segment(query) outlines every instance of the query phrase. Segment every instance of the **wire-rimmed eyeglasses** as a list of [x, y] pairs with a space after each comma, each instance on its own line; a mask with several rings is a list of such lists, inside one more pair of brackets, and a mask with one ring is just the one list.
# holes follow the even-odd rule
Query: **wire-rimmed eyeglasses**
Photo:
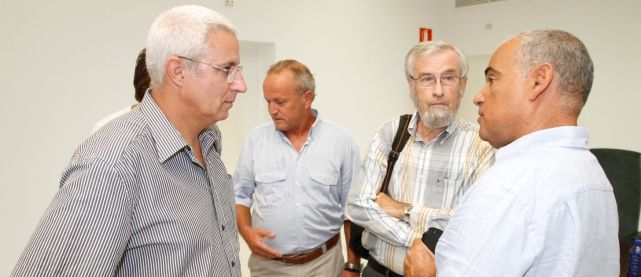
[[238, 73], [238, 72], [242, 71], [243, 67], [242, 65], [234, 66], [236, 67], [230, 66], [229, 68], [225, 68], [220, 66], [218, 66], [203, 62], [193, 59], [182, 56], [177, 56], [180, 58], [184, 59], [209, 66], [215, 69], [223, 72], [227, 74], [226, 82], [230, 84], [235, 80]]
[[440, 79], [440, 84], [444, 86], [451, 86], [456, 85], [459, 80], [462, 78], [456, 75], [443, 75], [439, 77], [429, 74], [424, 74], [426, 75], [422, 75], [417, 78], [411, 75], [410, 76], [413, 80], [417, 81], [420, 86], [425, 88], [429, 88], [433, 87], [436, 83], [438, 78], [439, 81]]

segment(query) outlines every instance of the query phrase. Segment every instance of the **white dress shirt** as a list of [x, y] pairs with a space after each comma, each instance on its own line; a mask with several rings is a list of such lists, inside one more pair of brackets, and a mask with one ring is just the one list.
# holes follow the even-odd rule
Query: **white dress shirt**
[[559, 127], [531, 133], [498, 150], [495, 163], [469, 190], [436, 247], [436, 262], [438, 276], [619, 276], [618, 220], [616, 203], [611, 185], [595, 157], [590, 153], [587, 145], [588, 131], [578, 127]]

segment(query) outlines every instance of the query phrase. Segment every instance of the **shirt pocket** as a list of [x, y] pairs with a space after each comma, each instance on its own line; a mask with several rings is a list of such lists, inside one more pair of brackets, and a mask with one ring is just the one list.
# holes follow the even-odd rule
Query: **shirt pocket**
[[259, 174], [255, 176], [255, 180], [257, 184], [264, 183], [272, 183], [284, 181], [286, 176], [285, 172], [269, 172], [265, 173]]
[[338, 182], [339, 178], [337, 174], [319, 171], [310, 171], [307, 180], [308, 185], [304, 191], [304, 195], [306, 195], [306, 201], [313, 204], [317, 209], [324, 210], [328, 210], [335, 209], [340, 206], [338, 191]]
[[328, 174], [324, 173], [310, 172], [310, 178], [316, 183], [326, 186], [336, 186], [338, 181], [338, 176], [336, 175]]
[[274, 171], [272, 172], [267, 172], [256, 175], [254, 179], [256, 184], [256, 190], [254, 196], [255, 203], [260, 206], [277, 205], [283, 201], [284, 201], [286, 177], [286, 173], [282, 171]]

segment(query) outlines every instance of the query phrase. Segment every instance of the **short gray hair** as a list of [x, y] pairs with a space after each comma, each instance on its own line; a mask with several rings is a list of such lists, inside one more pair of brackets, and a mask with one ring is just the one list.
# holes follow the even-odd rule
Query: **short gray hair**
[[158, 87], [163, 83], [165, 61], [171, 56], [178, 55], [196, 59], [203, 55], [210, 46], [207, 41], [207, 37], [211, 32], [224, 31], [236, 34], [235, 28], [227, 18], [220, 14], [210, 9], [201, 6], [191, 5], [177, 6], [165, 12], [158, 16], [150, 28], [147, 40], [146, 60], [147, 66], [151, 80], [152, 87]]
[[527, 74], [537, 66], [544, 63], [549, 63], [554, 67], [558, 81], [559, 90], [562, 96], [566, 96], [566, 106], [573, 112], [579, 114], [587, 100], [593, 83], [594, 67], [588, 51], [582, 41], [570, 33], [559, 30], [537, 30], [519, 33], [515, 37], [520, 39], [520, 45], [517, 55], [521, 74]]
[[294, 81], [296, 88], [298, 94], [302, 94], [307, 91], [311, 91], [314, 96], [315, 94], [315, 80], [309, 68], [300, 62], [296, 60], [290, 59], [285, 59], [277, 62], [270, 66], [267, 75], [278, 73], [282, 72], [286, 70], [290, 71], [293, 75]]
[[454, 51], [457, 55], [459, 59], [459, 68], [461, 76], [459, 77], [463, 78], [466, 77], [468, 70], [468, 64], [466, 56], [459, 48], [451, 44], [441, 41], [436, 41], [434, 42], [423, 42], [416, 45], [410, 49], [406, 56], [405, 63], [405, 74], [408, 81], [413, 77], [417, 77], [412, 75], [413, 74], [414, 66], [415, 62], [420, 58], [431, 55], [438, 52], [445, 50], [450, 50]]

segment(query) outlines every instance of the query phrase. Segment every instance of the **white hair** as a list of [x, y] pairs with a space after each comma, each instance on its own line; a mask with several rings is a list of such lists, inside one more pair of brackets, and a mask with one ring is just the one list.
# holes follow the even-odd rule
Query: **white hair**
[[466, 77], [468, 70], [468, 64], [466, 56], [459, 48], [451, 44], [441, 41], [437, 41], [433, 42], [423, 42], [416, 45], [409, 50], [406, 56], [405, 63], [405, 74], [408, 81], [413, 77], [417, 76], [412, 76], [415, 62], [420, 58], [428, 56], [447, 49], [454, 51], [458, 57], [459, 61], [459, 68], [461, 76], [459, 77], [463, 78]]
[[152, 87], [159, 87], [162, 83], [165, 72], [164, 66], [165, 62], [169, 57], [177, 55], [197, 59], [204, 54], [208, 48], [207, 37], [211, 32], [224, 31], [236, 34], [235, 28], [227, 18], [213, 10], [201, 6], [191, 5], [185, 5], [176, 7], [164, 12], [158, 16], [150, 28], [147, 39], [146, 54], [146, 58], [147, 68], [150, 76]]

